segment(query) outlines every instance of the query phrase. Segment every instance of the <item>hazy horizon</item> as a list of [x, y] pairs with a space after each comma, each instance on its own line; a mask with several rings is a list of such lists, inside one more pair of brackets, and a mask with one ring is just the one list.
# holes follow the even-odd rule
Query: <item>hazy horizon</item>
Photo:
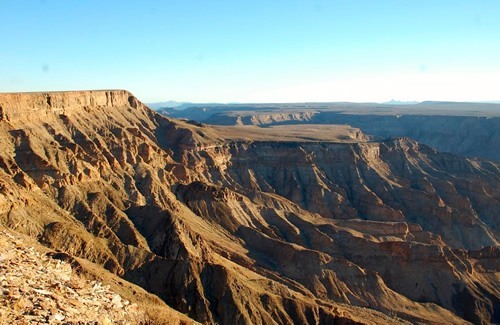
[[311, 101], [289, 102], [223, 102], [206, 102], [184, 101], [170, 100], [152, 101], [142, 101], [146, 104], [154, 104], [175, 103], [180, 105], [184, 104], [203, 105], [213, 105], [211, 104], [220, 105], [230, 105], [263, 104], [305, 104], [312, 103], [310, 104], [319, 103], [340, 103], [344, 102], [349, 103], [365, 104], [369, 104], [373, 103], [375, 104], [402, 105], [411, 105], [420, 104], [426, 102], [442, 102], [459, 103], [482, 104], [500, 104], [500, 101], [496, 100], [486, 101], [461, 101], [439, 100], [434, 100], [431, 99], [427, 100], [417, 101], [395, 100], [382, 101], [376, 102], [334, 101]]
[[21, 1], [3, 3], [0, 13], [0, 34], [5, 48], [0, 54], [0, 92], [42, 91], [117, 88], [129, 90], [144, 102], [152, 103], [173, 100], [181, 102], [214, 103], [370, 102], [417, 101], [499, 102], [497, 86], [500, 82], [500, 63], [497, 58], [500, 48], [500, 21], [496, 18], [500, 8], [499, 1], [422, 1], [413, 3], [393, 1], [265, 1], [237, 2], [232, 1], [194, 2], [171, 1], [159, 3], [151, 1], [137, 3], [110, 1], [63, 2], [46, 0], [37, 2]]

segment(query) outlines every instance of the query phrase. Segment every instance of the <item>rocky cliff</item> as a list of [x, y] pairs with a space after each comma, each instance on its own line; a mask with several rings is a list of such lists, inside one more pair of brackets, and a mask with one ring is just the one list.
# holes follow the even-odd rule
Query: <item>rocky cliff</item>
[[37, 239], [43, 245], [92, 262], [158, 296], [170, 306], [202, 323], [380, 323], [486, 323], [499, 320], [498, 289], [499, 261], [497, 212], [500, 208], [500, 170], [495, 163], [470, 160], [439, 152], [406, 138], [370, 143], [364, 136], [323, 138], [286, 141], [287, 137], [255, 140], [229, 137], [227, 132], [198, 123], [168, 119], [150, 110], [125, 90], [57, 93], [0, 94], [0, 220], [3, 225]]

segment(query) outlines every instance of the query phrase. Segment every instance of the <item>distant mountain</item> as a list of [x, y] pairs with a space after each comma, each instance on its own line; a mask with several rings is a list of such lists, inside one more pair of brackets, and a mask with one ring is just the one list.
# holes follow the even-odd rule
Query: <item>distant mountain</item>
[[[177, 110], [181, 110], [192, 107], [215, 106], [235, 106], [248, 105], [259, 106], [265, 103], [257, 104], [252, 104], [236, 103], [238, 102], [224, 104], [220, 103], [203, 103], [181, 102], [170, 100], [169, 101], [161, 102], [147, 103], [146, 105], [152, 109], [157, 110], [161, 108], [176, 108]], [[466, 102], [440, 101], [403, 101], [391, 99], [390, 101], [384, 102], [378, 104], [391, 105], [405, 105], [428, 104], [444, 104], [442, 103], [451, 104], [500, 104], [500, 101], [488, 101]], [[312, 102], [307, 104], [315, 106], [321, 105], [336, 104], [340, 104], [340, 102], [324, 103], [314, 103]], [[284, 104], [271, 104], [274, 105], [291, 105], [295, 106], [301, 103], [286, 103]], [[348, 104], [363, 105], [368, 103], [350, 103]]]
[[183, 102], [171, 101], [167, 101], [165, 102], [147, 103], [146, 105], [150, 108], [157, 111], [161, 109], [170, 108], [172, 108], [176, 110], [184, 110], [188, 108], [200, 107], [211, 106], [222, 106], [227, 105], [229, 104], [213, 103], [201, 103]]
[[161, 102], [149, 103], [145, 104], [152, 109], [156, 110], [162, 108], [168, 107], [172, 108], [174, 107], [178, 107], [184, 104], [187, 104], [184, 102], [180, 102], [170, 100], [170, 101]]
[[387, 102], [383, 102], [380, 104], [397, 105], [411, 105], [418, 104], [421, 102], [415, 101], [407, 101], [393, 100], [393, 99]]

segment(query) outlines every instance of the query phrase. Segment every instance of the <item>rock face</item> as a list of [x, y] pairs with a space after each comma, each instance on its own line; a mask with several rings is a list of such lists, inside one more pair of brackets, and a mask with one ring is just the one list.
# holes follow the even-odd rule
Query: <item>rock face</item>
[[172, 307], [202, 323], [381, 323], [486, 323], [499, 321], [499, 251], [500, 169], [496, 163], [470, 160], [439, 152], [406, 138], [372, 142], [314, 140], [314, 133], [308, 141], [230, 139], [219, 129], [200, 124], [165, 118], [150, 110], [126, 91], [95, 91], [39, 94], [0, 94], [0, 220], [3, 225], [37, 238], [44, 245], [93, 262], [156, 295]]

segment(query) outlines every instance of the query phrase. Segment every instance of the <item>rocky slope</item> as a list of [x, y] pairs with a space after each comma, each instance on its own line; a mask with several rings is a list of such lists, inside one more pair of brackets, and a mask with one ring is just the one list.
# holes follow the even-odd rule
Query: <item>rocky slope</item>
[[[0, 234], [0, 283], [3, 294], [0, 300], [0, 323], [5, 324], [147, 324], [194, 324], [194, 321], [168, 308], [161, 308], [161, 302], [152, 297], [148, 299], [148, 293], [135, 293], [133, 299], [139, 303], [133, 303], [111, 289], [111, 285], [126, 295], [128, 294], [120, 280], [115, 284], [108, 280], [114, 276], [106, 277], [90, 276], [89, 272], [83, 272], [85, 267], [75, 260], [68, 260], [67, 255], [48, 250], [35, 243], [30, 239], [2, 228]], [[150, 302], [151, 298], [157, 303], [156, 307], [145, 311], [144, 304]], [[135, 290], [142, 290], [135, 286]], [[109, 283], [104, 285], [102, 281]]]
[[158, 296], [170, 306], [200, 322], [209, 323], [384, 323], [453, 323], [498, 321], [499, 233], [497, 213], [500, 207], [500, 170], [495, 163], [472, 161], [437, 152], [406, 138], [379, 142], [367, 142], [364, 136], [316, 140], [305, 140], [230, 138], [227, 132], [201, 124], [168, 119], [150, 110], [126, 91], [0, 94], [0, 220], [3, 225], [38, 239], [40, 243], [92, 262]]
[[0, 300], [0, 322], [6, 324], [39, 323], [74, 322], [97, 322], [107, 324], [133, 324], [145, 321], [145, 315], [140, 313], [136, 304], [132, 304], [127, 300], [123, 300], [120, 295], [113, 292], [96, 281], [90, 282], [74, 274], [69, 263], [51, 259], [45, 255], [41, 254], [32, 247], [26, 246], [23, 241], [7, 232], [2, 231], [0, 241], [0, 277], [3, 294]]

